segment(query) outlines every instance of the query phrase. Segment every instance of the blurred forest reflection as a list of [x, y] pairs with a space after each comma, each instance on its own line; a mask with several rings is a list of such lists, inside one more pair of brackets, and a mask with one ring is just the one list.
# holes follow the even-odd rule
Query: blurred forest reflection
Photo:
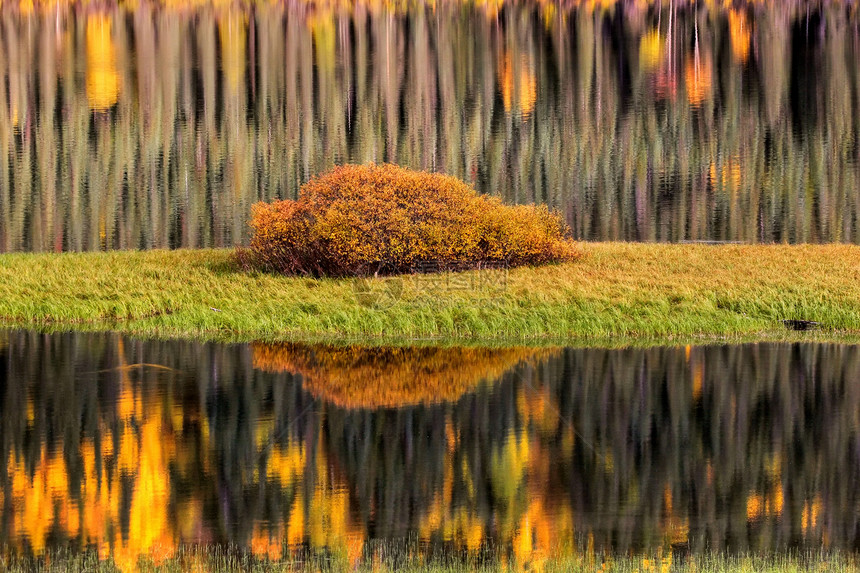
[[447, 172], [512, 202], [545, 202], [563, 211], [577, 238], [674, 241], [692, 239], [807, 242], [860, 241], [858, 163], [860, 16], [854, 2], [683, 2], [670, 0], [540, 1], [496, 0], [380, 3], [375, 0], [259, 2], [136, 1], [123, 4], [14, 0], [0, 10], [0, 251], [89, 250], [112, 248], [231, 246], [246, 239], [250, 205], [258, 200], [294, 196], [302, 182], [338, 163], [376, 161]]

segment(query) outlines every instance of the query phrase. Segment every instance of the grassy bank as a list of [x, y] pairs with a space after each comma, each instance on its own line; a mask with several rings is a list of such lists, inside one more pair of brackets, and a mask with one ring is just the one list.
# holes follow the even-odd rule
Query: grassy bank
[[[114, 330], [143, 336], [241, 340], [313, 340], [339, 338], [389, 340], [438, 339], [491, 342], [507, 341], [566, 342], [651, 340], [780, 339], [799, 336], [829, 339], [860, 335], [860, 247], [843, 245], [793, 246], [695, 245], [583, 243], [584, 258], [574, 263], [546, 267], [477, 271], [440, 276], [418, 275], [365, 281], [299, 278], [243, 273], [234, 268], [231, 250], [199, 250], [62, 254], [0, 254], [0, 325], [43, 329]], [[818, 334], [786, 335], [783, 319], [813, 320], [823, 325]]]
[[[421, 558], [382, 546], [370, 563], [351, 564], [343, 557], [269, 560], [238, 552], [228, 552], [218, 549], [184, 549], [177, 554], [157, 562], [141, 559], [134, 568], [142, 573], [200, 571], [261, 573], [338, 571], [425, 573], [450, 573], [514, 571], [542, 571], [546, 573], [662, 573], [755, 573], [846, 572], [859, 570], [855, 555], [830, 552], [806, 554], [744, 555], [705, 554], [678, 557], [666, 556], [635, 556], [605, 557], [584, 554], [562, 557], [532, 560], [502, 566], [497, 559], [485, 560], [453, 555], [446, 558]], [[10, 573], [52, 572], [75, 573], [118, 573], [122, 570], [109, 560], [101, 560], [93, 553], [60, 553], [38, 561], [0, 558], [0, 566]]]

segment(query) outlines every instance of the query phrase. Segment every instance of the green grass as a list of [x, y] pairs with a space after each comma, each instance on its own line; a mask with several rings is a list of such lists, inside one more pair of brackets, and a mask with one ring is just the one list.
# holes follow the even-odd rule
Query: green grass
[[[624, 556], [607, 558], [585, 554], [503, 565], [497, 559], [485, 560], [454, 556], [431, 558], [408, 555], [397, 549], [391, 550], [383, 545], [369, 561], [351, 565], [344, 558], [334, 557], [289, 558], [273, 561], [258, 558], [240, 551], [226, 551], [219, 548], [193, 548], [180, 550], [178, 554], [157, 563], [141, 559], [136, 569], [142, 573], [153, 572], [176, 573], [189, 571], [212, 572], [246, 572], [253, 573], [337, 571], [427, 573], [449, 573], [515, 571], [531, 571], [584, 573], [589, 572], [648, 573], [762, 573], [839, 572], [858, 571], [856, 555], [836, 552], [800, 553], [769, 555], [748, 554], [744, 555], [706, 554], [672, 558], [668, 556]], [[112, 573], [121, 571], [111, 560], [101, 560], [93, 553], [57, 553], [41, 559], [0, 559], [0, 567], [11, 573], [91, 573], [95, 572]]]
[[[402, 288], [396, 303], [379, 309], [359, 302], [353, 280], [299, 278], [240, 272], [233, 263], [231, 250], [195, 250], [66, 254], [0, 254], [0, 325], [51, 330], [111, 330], [148, 337], [187, 337], [223, 340], [286, 340], [303, 341], [344, 339], [399, 341], [512, 342], [586, 344], [628, 344], [635, 341], [782, 340], [787, 339], [856, 340], [860, 334], [860, 245], [728, 246], [615, 243], [584, 243], [582, 260], [569, 264], [498, 271], [471, 272], [437, 277], [423, 275], [371, 280], [372, 289]], [[823, 327], [819, 333], [788, 334], [781, 319], [817, 320]]]

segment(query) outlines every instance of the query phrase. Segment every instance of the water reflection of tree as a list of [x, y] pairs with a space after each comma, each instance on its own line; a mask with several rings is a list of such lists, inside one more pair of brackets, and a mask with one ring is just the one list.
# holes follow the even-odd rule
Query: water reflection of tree
[[598, 239], [738, 239], [752, 241], [858, 241], [857, 113], [851, 94], [860, 89], [849, 64], [856, 58], [857, 13], [836, 3], [720, 6], [666, 1], [657, 3], [499, 2], [416, 4], [396, 10], [361, 1], [352, 9], [337, 3], [255, 4], [251, 7], [137, 3], [135, 8], [46, 6], [27, 16], [4, 4], [0, 37], [0, 155], [10, 167], [0, 171], [0, 251], [231, 245], [244, 236], [250, 206], [255, 200], [294, 196], [301, 182], [341, 161], [386, 161], [449, 172], [512, 201], [545, 201], [563, 210], [577, 236]]
[[357, 345], [334, 346], [330, 345], [270, 344], [254, 343], [252, 347], [254, 352], [254, 368], [273, 372], [289, 372], [302, 375], [303, 388], [330, 404], [348, 408], [394, 408], [423, 403], [435, 403], [455, 400], [464, 394], [474, 390], [482, 383], [492, 383], [519, 364], [548, 356], [553, 351], [523, 347], [500, 348], [424, 347], [390, 347], [370, 348]]
[[140, 552], [168, 557], [179, 543], [233, 542], [272, 557], [303, 549], [324, 550], [352, 562], [361, 556], [366, 539], [416, 536], [431, 544], [472, 550], [491, 544], [515, 560], [535, 562], [589, 534], [596, 546], [623, 552], [660, 546], [768, 550], [793, 546], [856, 548], [860, 448], [856, 419], [860, 397], [853, 381], [860, 375], [860, 355], [856, 348], [822, 345], [766, 345], [638, 350], [572, 350], [502, 373], [496, 383], [446, 403], [377, 409], [351, 409], [324, 403], [303, 389], [300, 378], [255, 370], [253, 351], [245, 346], [124, 341], [114, 336], [10, 334], [0, 348], [0, 455], [0, 536], [19, 550], [38, 552], [49, 546], [93, 547], [129, 565]]

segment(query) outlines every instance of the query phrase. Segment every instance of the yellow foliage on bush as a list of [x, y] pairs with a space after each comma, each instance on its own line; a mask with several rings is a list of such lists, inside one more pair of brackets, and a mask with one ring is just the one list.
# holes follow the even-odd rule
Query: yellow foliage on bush
[[519, 347], [497, 349], [483, 348], [389, 347], [334, 346], [324, 345], [306, 346], [295, 344], [270, 344], [254, 343], [253, 348], [253, 364], [256, 369], [272, 372], [292, 372], [302, 375], [305, 389], [329, 402], [345, 408], [384, 408], [455, 400], [484, 381], [493, 382], [522, 362], [531, 363], [551, 355], [554, 350]]
[[527, 205], [511, 206], [503, 204], [499, 199], [478, 193], [466, 183], [447, 175], [414, 171], [391, 164], [377, 165], [342, 165], [302, 185], [298, 199], [254, 204], [251, 225], [254, 231], [250, 247], [250, 262], [255, 266], [288, 274], [354, 276], [410, 272], [416, 264], [431, 261], [439, 265], [478, 266], [486, 262], [503, 262], [511, 266], [530, 265], [573, 260], [579, 255], [574, 244], [567, 236], [568, 229], [561, 217], [544, 206]]

